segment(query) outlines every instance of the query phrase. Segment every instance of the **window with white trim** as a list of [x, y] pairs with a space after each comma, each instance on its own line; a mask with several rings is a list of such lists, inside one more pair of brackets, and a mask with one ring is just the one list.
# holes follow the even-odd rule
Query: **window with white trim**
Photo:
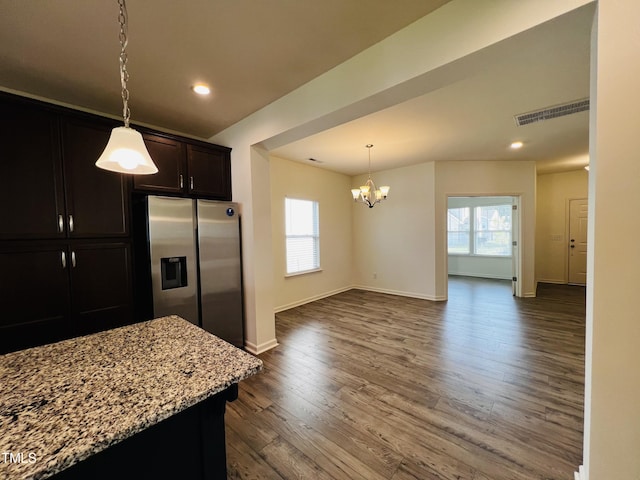
[[319, 254], [319, 207], [318, 202], [314, 201], [289, 198], [285, 198], [286, 247], [286, 274], [297, 274], [320, 269]]
[[493, 205], [459, 206], [448, 208], [447, 222], [448, 238], [448, 253], [456, 255], [497, 256], [512, 256], [512, 204]]
[[467, 254], [471, 253], [470, 246], [470, 228], [471, 224], [470, 219], [470, 207], [461, 207], [459, 208], [449, 208], [448, 211], [447, 223], [448, 227], [448, 253]]

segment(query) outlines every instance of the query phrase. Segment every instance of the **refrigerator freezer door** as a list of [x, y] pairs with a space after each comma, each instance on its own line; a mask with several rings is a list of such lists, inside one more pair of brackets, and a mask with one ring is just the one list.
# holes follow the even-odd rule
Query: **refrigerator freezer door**
[[194, 206], [194, 200], [179, 198], [148, 196], [149, 237], [151, 262], [154, 317], [158, 317], [175, 314], [197, 325], [199, 320], [197, 293], [197, 269]]
[[239, 219], [237, 211], [237, 204], [201, 200], [197, 200], [198, 228], [200, 263], [201, 312], [202, 328], [239, 347], [243, 348], [243, 319]]

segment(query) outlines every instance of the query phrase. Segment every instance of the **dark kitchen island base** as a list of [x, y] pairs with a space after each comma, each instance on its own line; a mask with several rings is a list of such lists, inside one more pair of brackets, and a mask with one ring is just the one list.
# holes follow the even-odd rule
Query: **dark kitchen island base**
[[114, 445], [80, 462], [50, 478], [57, 480], [136, 480], [148, 478], [158, 479], [205, 480], [220, 480], [227, 479], [224, 417], [226, 402], [236, 400], [239, 386], [235, 384], [225, 390]]

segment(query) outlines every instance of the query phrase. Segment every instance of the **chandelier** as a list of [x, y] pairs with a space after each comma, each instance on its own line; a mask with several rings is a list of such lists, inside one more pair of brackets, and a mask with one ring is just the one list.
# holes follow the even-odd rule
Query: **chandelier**
[[368, 179], [365, 184], [355, 189], [351, 190], [352, 195], [355, 202], [360, 202], [366, 204], [369, 208], [373, 208], [379, 202], [387, 198], [390, 186], [382, 186], [377, 188], [371, 178], [371, 152], [372, 144], [368, 144], [365, 146], [369, 151], [369, 160]]
[[119, 59], [120, 67], [121, 93], [123, 104], [123, 114], [124, 126], [114, 128], [104, 151], [97, 161], [96, 166], [103, 169], [120, 173], [135, 174], [153, 174], [159, 171], [150, 156], [144, 143], [142, 135], [136, 130], [129, 127], [130, 111], [128, 104], [129, 94], [127, 83], [129, 76], [127, 69], [127, 58], [126, 47], [128, 42], [127, 33], [127, 22], [128, 18], [125, 0], [118, 0], [119, 10], [118, 18], [120, 27], [119, 39], [121, 49]]

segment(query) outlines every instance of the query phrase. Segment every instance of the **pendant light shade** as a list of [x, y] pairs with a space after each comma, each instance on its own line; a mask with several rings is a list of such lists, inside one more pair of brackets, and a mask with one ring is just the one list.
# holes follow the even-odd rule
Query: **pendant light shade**
[[120, 173], [133, 174], [153, 174], [159, 171], [150, 156], [141, 134], [137, 131], [129, 127], [130, 120], [129, 93], [127, 86], [129, 75], [127, 68], [127, 60], [126, 47], [128, 43], [127, 33], [128, 27], [128, 17], [125, 0], [118, 0], [119, 10], [118, 20], [120, 27], [120, 32], [119, 36], [121, 49], [119, 58], [120, 68], [120, 74], [122, 93], [124, 126], [114, 128], [104, 151], [95, 164], [99, 168]]
[[153, 174], [159, 171], [153, 162], [146, 148], [141, 134], [137, 131], [131, 128], [122, 126], [114, 128], [104, 151], [97, 161], [96, 166], [103, 169], [116, 172], [131, 174]]

